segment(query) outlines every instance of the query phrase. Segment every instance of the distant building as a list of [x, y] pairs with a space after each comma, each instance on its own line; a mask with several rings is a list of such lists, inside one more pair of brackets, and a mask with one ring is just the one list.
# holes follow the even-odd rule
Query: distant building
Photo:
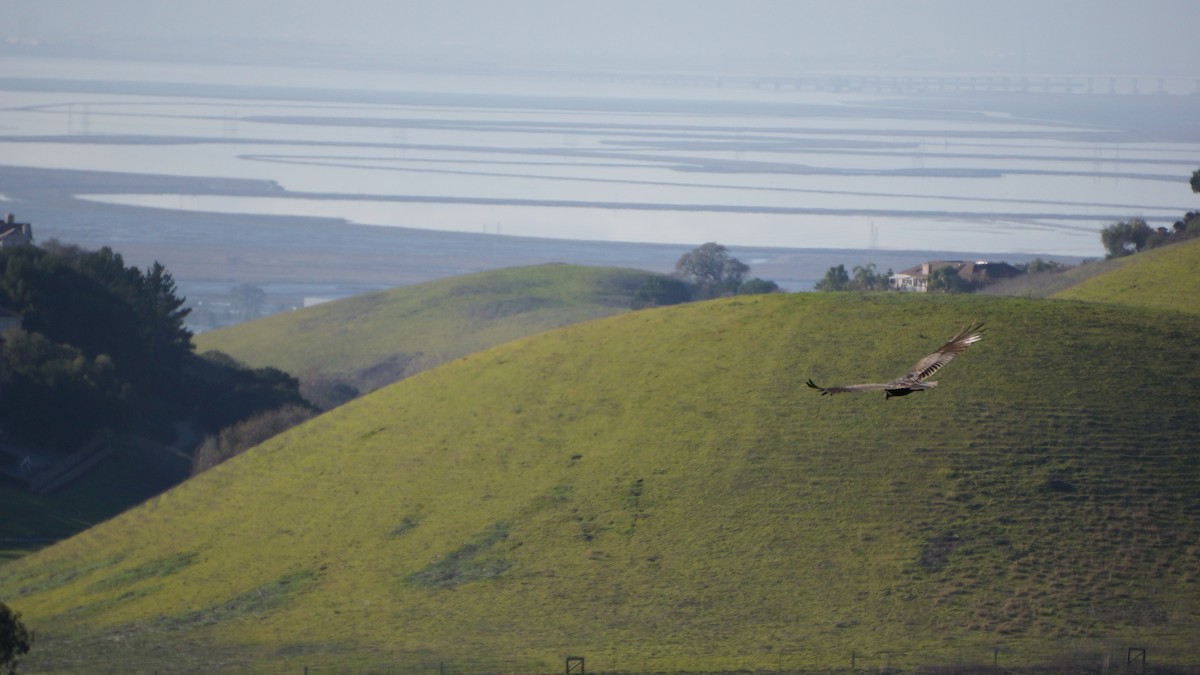
[[0, 248], [4, 248], [29, 245], [33, 244], [32, 226], [28, 223], [19, 223], [15, 221], [15, 216], [11, 213], [6, 216], [4, 222], [0, 226]]
[[984, 284], [1020, 275], [1021, 271], [1008, 263], [983, 261], [968, 262], [960, 261], [930, 261], [896, 273], [889, 277], [889, 285], [892, 290], [911, 292], [927, 292], [929, 276], [932, 272], [945, 267], [953, 267], [961, 278], [972, 282]]
[[978, 261], [965, 263], [958, 270], [959, 276], [967, 280], [985, 284], [1004, 279], [1018, 276], [1023, 273], [1017, 268], [1005, 262], [998, 262]]
[[892, 290], [907, 292], [927, 292], [929, 275], [934, 271], [943, 267], [951, 266], [958, 268], [965, 264], [963, 261], [929, 261], [896, 273], [889, 277], [889, 285]]

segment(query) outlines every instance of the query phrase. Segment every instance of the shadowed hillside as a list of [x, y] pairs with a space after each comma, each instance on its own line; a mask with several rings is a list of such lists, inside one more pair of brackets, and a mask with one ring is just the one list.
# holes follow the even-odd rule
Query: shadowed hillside
[[310, 385], [321, 381], [346, 383], [361, 391], [371, 390], [457, 357], [536, 332], [629, 310], [634, 291], [654, 273], [634, 270], [555, 264], [484, 272], [357, 296], [263, 319], [196, 336], [197, 352], [218, 349], [253, 367], [274, 366], [299, 377]]
[[[30, 670], [319, 668], [415, 672], [561, 672], [565, 655], [585, 655], [589, 671], [833, 669], [906, 667], [934, 664], [1102, 664], [1130, 646], [1147, 647], [1154, 663], [1200, 663], [1200, 572], [1199, 463], [1200, 317], [1182, 313], [1087, 303], [962, 296], [799, 294], [737, 298], [634, 313], [563, 328], [480, 352], [406, 379], [302, 425], [101, 526], [0, 569], [0, 595], [38, 634]], [[939, 373], [939, 388], [886, 402], [882, 394], [821, 397], [803, 385], [808, 377], [828, 386], [896, 376], [973, 319], [987, 322], [986, 338]]]
[[1113, 269], [1057, 292], [1051, 297], [1180, 310], [1200, 314], [1200, 240], [1194, 240], [1141, 252], [1113, 261], [1117, 266]]

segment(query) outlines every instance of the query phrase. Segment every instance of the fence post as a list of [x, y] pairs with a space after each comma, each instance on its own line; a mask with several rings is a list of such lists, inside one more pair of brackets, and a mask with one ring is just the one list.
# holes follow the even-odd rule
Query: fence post
[[566, 659], [566, 668], [565, 672], [569, 675], [573, 673], [579, 673], [580, 675], [584, 675], [586, 671], [585, 670], [584, 657], [574, 656], [568, 656]]
[[1131, 665], [1136, 661], [1140, 661], [1140, 671], [1144, 671], [1146, 663], [1146, 648], [1129, 647], [1127, 653], [1127, 667]]

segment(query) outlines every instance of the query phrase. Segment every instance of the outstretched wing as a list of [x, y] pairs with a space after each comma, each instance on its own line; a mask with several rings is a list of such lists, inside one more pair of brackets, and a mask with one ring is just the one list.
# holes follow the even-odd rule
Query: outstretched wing
[[827, 388], [818, 386], [810, 379], [805, 383], [810, 387], [820, 391], [822, 395], [832, 395], [840, 393], [858, 393], [870, 391], [877, 391], [886, 389], [894, 385], [887, 383], [875, 383], [830, 387]]
[[932, 353], [924, 357], [911, 368], [902, 379], [917, 382], [925, 380], [939, 370], [967, 348], [982, 338], [981, 332], [983, 324], [977, 323], [969, 326]]

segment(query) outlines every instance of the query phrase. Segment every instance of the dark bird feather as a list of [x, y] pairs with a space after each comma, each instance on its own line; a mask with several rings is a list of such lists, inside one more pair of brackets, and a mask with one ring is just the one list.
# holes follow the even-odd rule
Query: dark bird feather
[[822, 395], [832, 395], [840, 393], [857, 393], [884, 390], [886, 399], [936, 387], [938, 382], [926, 380], [973, 344], [982, 338], [982, 323], [974, 323], [960, 332], [936, 350], [922, 358], [902, 376], [886, 383], [872, 383], [827, 387], [819, 387], [810, 378], [806, 383], [809, 387], [819, 390]]

